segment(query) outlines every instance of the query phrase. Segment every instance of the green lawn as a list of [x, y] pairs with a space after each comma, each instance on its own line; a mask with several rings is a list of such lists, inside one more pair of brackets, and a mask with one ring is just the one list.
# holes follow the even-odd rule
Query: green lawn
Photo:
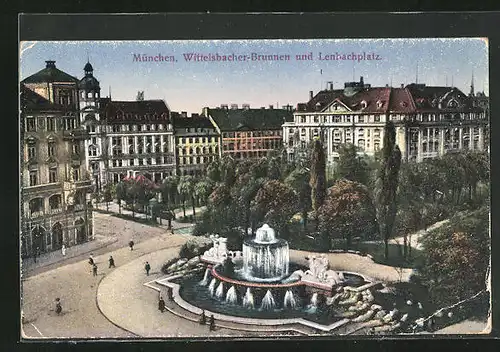
[[370, 254], [375, 262], [378, 263], [391, 266], [405, 268], [414, 268], [422, 261], [422, 253], [419, 249], [411, 248], [411, 256], [407, 261], [403, 257], [403, 246], [401, 245], [389, 243], [389, 258], [386, 260], [384, 255], [385, 247], [383, 242], [369, 243], [361, 242], [353, 247], [354, 250], [358, 250], [363, 253]]

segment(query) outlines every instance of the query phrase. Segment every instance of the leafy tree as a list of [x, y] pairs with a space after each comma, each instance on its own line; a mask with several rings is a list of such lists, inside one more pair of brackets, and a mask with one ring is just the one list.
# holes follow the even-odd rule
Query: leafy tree
[[221, 160], [220, 169], [221, 181], [229, 188], [233, 186], [236, 180], [236, 163], [234, 159], [230, 156], [229, 155], [225, 155]]
[[115, 185], [115, 197], [117, 201], [119, 208], [119, 214], [121, 214], [121, 211], [122, 201], [126, 201], [127, 199], [127, 191], [125, 181], [121, 181]]
[[396, 134], [394, 124], [389, 119], [385, 126], [381, 165], [379, 170], [377, 200], [379, 224], [384, 241], [385, 247], [385, 258], [388, 259], [389, 253], [389, 240], [392, 234], [395, 217], [397, 210], [396, 199], [398, 183], [398, 175], [401, 163], [401, 153], [399, 147], [395, 144], [396, 140]]
[[339, 160], [336, 169], [336, 175], [338, 178], [342, 178], [367, 185], [369, 180], [369, 172], [368, 165], [364, 158], [358, 154], [357, 148], [352, 144], [344, 144], [340, 146], [339, 153]]
[[177, 176], [167, 176], [163, 181], [163, 182], [160, 187], [160, 190], [162, 194], [163, 200], [163, 202], [167, 204], [169, 206], [167, 207], [172, 207], [176, 204], [176, 200], [177, 188], [179, 181]]
[[195, 215], [194, 192], [194, 179], [191, 175], [187, 175], [185, 176], [181, 176], [177, 188], [178, 192], [180, 195], [182, 200], [183, 216], [186, 217], [186, 212], [185, 207], [186, 199], [190, 198], [192, 199], [193, 215], [194, 217]]
[[252, 203], [252, 211], [256, 219], [260, 220], [260, 223], [265, 222], [277, 229], [282, 236], [287, 234], [287, 225], [291, 218], [298, 210], [297, 206], [298, 200], [296, 195], [292, 188], [280, 181], [274, 180], [268, 180], [262, 184], [262, 186], [258, 191]]
[[116, 187], [112, 184], [106, 184], [103, 190], [102, 194], [102, 198], [106, 204], [106, 211], [110, 210], [109, 209], [109, 201], [110, 203], [113, 199], [114, 187]]
[[305, 229], [307, 225], [308, 216], [308, 212], [311, 208], [311, 188], [308, 181], [310, 176], [307, 170], [299, 167], [293, 170], [287, 177], [284, 182], [292, 188], [295, 192], [298, 198], [298, 207], [302, 214], [303, 224]]
[[210, 195], [214, 188], [214, 185], [209, 178], [204, 180], [200, 181], [195, 184], [194, 189], [195, 196], [200, 200], [201, 200], [202, 204], [207, 205], [208, 199]]
[[212, 162], [208, 164], [206, 171], [208, 179], [209, 179], [215, 183], [222, 182], [221, 165], [221, 161], [218, 157], [212, 161]]
[[422, 281], [428, 288], [432, 300], [438, 304], [446, 305], [467, 298], [484, 289], [487, 269], [489, 265], [490, 249], [489, 222], [489, 207], [484, 207], [473, 212], [466, 214], [459, 214], [454, 217], [445, 225], [428, 233], [421, 239], [424, 261], [419, 270]]
[[312, 159], [310, 173], [310, 182], [309, 182], [311, 189], [311, 200], [312, 208], [315, 214], [316, 214], [321, 205], [322, 205], [326, 195], [326, 160], [325, 155], [324, 148], [320, 140], [316, 140], [313, 146]]
[[346, 247], [349, 248], [352, 243], [352, 238], [356, 236], [368, 237], [377, 232], [376, 210], [368, 188], [360, 183], [344, 179], [340, 179], [328, 191], [325, 201], [318, 211], [319, 229], [321, 233], [327, 234], [332, 238], [344, 238], [346, 241]]

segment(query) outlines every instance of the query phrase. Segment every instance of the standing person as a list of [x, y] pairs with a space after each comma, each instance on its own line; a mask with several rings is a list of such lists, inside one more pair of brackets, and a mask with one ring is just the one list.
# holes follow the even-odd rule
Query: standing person
[[173, 299], [173, 289], [171, 288], [167, 288], [167, 296], [170, 301], [174, 300]]
[[129, 241], [129, 245], [131, 252], [133, 250], [134, 244], [133, 240], [131, 240]]
[[161, 296], [160, 296], [158, 304], [158, 309], [163, 313], [165, 310], [165, 302]]
[[34, 263], [38, 262], [37, 261], [37, 251], [36, 248], [33, 252], [33, 255]]
[[93, 266], [95, 263], [93, 256], [93, 253], [91, 253], [89, 257], [89, 261], [88, 261], [91, 266]]
[[210, 331], [214, 331], [216, 327], [215, 323], [215, 319], [213, 313], [210, 317], [209, 328]]
[[55, 310], [58, 315], [61, 314], [62, 310], [62, 307], [60, 302], [60, 298], [56, 298], [56, 308]]
[[109, 261], [109, 268], [113, 268], [111, 267], [115, 268], [115, 264], [114, 259], [112, 256], [110, 256]]
[[98, 269], [96, 264], [94, 263], [92, 268], [93, 276], [97, 276], [97, 269]]
[[66, 254], [66, 248], [64, 244], [63, 244], [61, 248], [62, 255], [65, 256]]
[[206, 317], [205, 312], [203, 309], [201, 315], [199, 322], [201, 325], [205, 325], [206, 323]]
[[149, 272], [151, 268], [150, 264], [146, 261], [145, 266], [145, 268], [147, 276], [149, 276]]

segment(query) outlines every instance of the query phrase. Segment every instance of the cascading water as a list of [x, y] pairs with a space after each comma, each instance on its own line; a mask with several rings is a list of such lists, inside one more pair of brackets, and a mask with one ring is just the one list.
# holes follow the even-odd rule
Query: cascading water
[[256, 236], [252, 239], [245, 239], [243, 245], [243, 272], [250, 281], [276, 281], [288, 275], [289, 265], [289, 251], [288, 242], [282, 239], [276, 239], [274, 230], [266, 224], [256, 231]]
[[224, 294], [224, 283], [221, 281], [217, 288], [215, 293], [215, 297], [219, 299], [222, 299]]
[[267, 290], [267, 291], [261, 303], [261, 309], [264, 310], [271, 310], [275, 308], [276, 306], [273, 295], [272, 294], [270, 290]]
[[310, 301], [310, 305], [313, 307], [317, 307], [318, 301], [318, 293], [313, 293], [313, 294]]
[[215, 292], [215, 288], [217, 281], [215, 278], [213, 278], [210, 283], [208, 289], [211, 296], [214, 296]]
[[284, 297], [284, 302], [283, 307], [286, 308], [294, 309], [297, 307], [297, 303], [294, 295], [292, 291], [288, 290], [287, 290]]
[[209, 274], [210, 270], [208, 267], [205, 271], [205, 273], [203, 279], [198, 283], [203, 286], [207, 286], [209, 282], [208, 279], [209, 281]]
[[254, 308], [254, 298], [250, 288], [247, 288], [246, 292], [243, 299], [243, 306], [247, 308]]
[[237, 304], [237, 295], [236, 290], [234, 286], [230, 286], [232, 287], [227, 291], [226, 296], [226, 302], [229, 303], [233, 304]]

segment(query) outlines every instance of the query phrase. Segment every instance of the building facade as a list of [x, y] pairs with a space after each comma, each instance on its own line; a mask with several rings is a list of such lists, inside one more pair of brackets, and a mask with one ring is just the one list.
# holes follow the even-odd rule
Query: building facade
[[23, 256], [59, 249], [64, 245], [71, 246], [93, 239], [93, 221], [92, 209], [89, 204], [92, 181], [86, 167], [85, 142], [89, 136], [80, 122], [78, 80], [74, 77], [56, 68], [55, 61], [46, 61], [46, 68], [22, 80], [20, 101], [21, 109], [20, 119], [21, 157], [21, 252]]
[[103, 139], [101, 158], [103, 162], [108, 182], [116, 183], [127, 177], [135, 177], [139, 175], [143, 175], [150, 180], [158, 183], [166, 177], [175, 174], [175, 145], [171, 112], [164, 100], [115, 101], [111, 99], [101, 106], [101, 124]]
[[321, 91], [314, 95], [310, 92], [308, 103], [298, 104], [292, 122], [283, 123], [283, 140], [290, 160], [299, 157], [313, 138], [321, 138], [326, 148], [328, 162], [335, 162], [339, 156], [338, 151], [341, 144], [349, 143], [357, 146], [362, 153], [373, 155], [383, 147], [384, 127], [387, 120], [393, 121], [396, 128], [396, 142], [401, 150], [403, 159], [419, 161], [440, 156], [446, 153], [464, 150], [483, 150], [489, 145], [488, 134], [488, 115], [486, 110], [474, 103], [473, 99], [454, 87], [434, 87], [423, 84], [412, 84], [398, 88], [388, 87], [372, 87], [364, 82], [362, 76], [359, 82], [346, 82], [343, 89], [334, 90], [332, 85], [326, 90]]
[[236, 160], [252, 158], [258, 158], [267, 156], [270, 151], [279, 149], [283, 147], [282, 124], [293, 121], [293, 115], [291, 107], [284, 109], [275, 109], [271, 106], [267, 109], [263, 108], [257, 109], [252, 109], [246, 104], [242, 109], [233, 104], [230, 109], [224, 105], [219, 108], [204, 108], [203, 115], [208, 117], [220, 136], [219, 145], [219, 152], [221, 157], [224, 154], [232, 157]]
[[184, 111], [179, 114], [172, 112], [175, 137], [177, 174], [181, 176], [186, 175], [199, 176], [203, 175], [207, 165], [219, 157], [219, 135], [215, 128], [207, 117], [193, 114], [189, 118]]

